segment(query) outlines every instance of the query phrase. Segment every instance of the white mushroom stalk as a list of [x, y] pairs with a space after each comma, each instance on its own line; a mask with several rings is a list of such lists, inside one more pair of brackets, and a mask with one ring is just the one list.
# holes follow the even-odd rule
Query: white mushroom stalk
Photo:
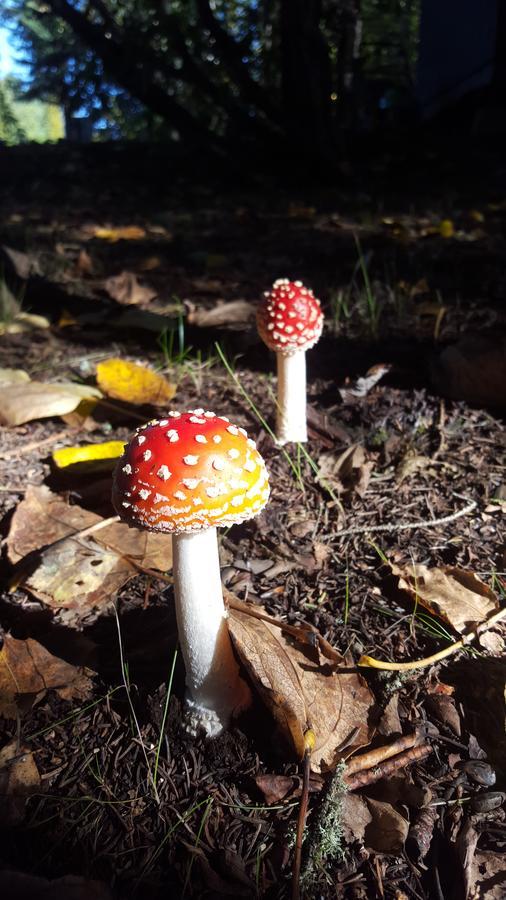
[[187, 730], [196, 735], [201, 728], [212, 738], [228, 727], [231, 719], [249, 705], [251, 698], [249, 688], [239, 674], [239, 667], [233, 651], [226, 621], [227, 614], [224, 606], [219, 563], [217, 533], [215, 527], [200, 531], [173, 535], [173, 568], [176, 612], [180, 645], [185, 665], [187, 692]]
[[170, 411], [165, 418], [140, 427], [130, 441], [114, 473], [113, 502], [120, 517], [134, 527], [172, 534], [174, 587], [179, 639], [186, 668], [187, 706], [186, 727], [193, 735], [202, 729], [210, 738], [219, 734], [250, 701], [250, 690], [240, 674], [228, 630], [221, 586], [216, 527], [229, 527], [254, 517], [264, 508], [269, 496], [268, 477], [264, 462], [254, 443], [244, 430], [212, 412], [199, 409], [184, 413]]
[[278, 444], [307, 441], [306, 402], [306, 365], [305, 354], [319, 339], [323, 326], [323, 316], [319, 302], [310, 290], [299, 281], [291, 282], [287, 279], [278, 279], [270, 291], [265, 293], [257, 313], [258, 332], [265, 344], [277, 354], [278, 387], [276, 427], [276, 439]]
[[289, 442], [307, 442], [306, 389], [306, 358], [305, 351], [299, 351], [289, 355], [280, 352], [276, 353], [277, 361], [277, 398], [276, 439], [278, 444], [283, 445]]

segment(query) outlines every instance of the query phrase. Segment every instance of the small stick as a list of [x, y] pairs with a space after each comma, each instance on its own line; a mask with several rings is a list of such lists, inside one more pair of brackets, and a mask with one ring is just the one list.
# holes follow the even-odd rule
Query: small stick
[[311, 753], [315, 743], [315, 735], [311, 728], [308, 728], [304, 735], [305, 750], [303, 761], [303, 779], [299, 810], [293, 866], [292, 873], [292, 889], [291, 896], [292, 900], [300, 900], [300, 877], [301, 867], [303, 838], [308, 807], [309, 787], [311, 768]]
[[368, 770], [361, 771], [350, 777], [346, 770], [343, 777], [346, 787], [350, 791], [373, 784], [382, 778], [389, 776], [408, 765], [425, 758], [432, 752], [431, 746], [427, 744], [421, 744], [421, 745], [413, 747], [405, 752], [386, 760], [382, 763]]
[[363, 526], [350, 528], [336, 533], [335, 537], [339, 539], [351, 535], [359, 534], [365, 537], [370, 533], [381, 532], [397, 532], [401, 531], [434, 527], [452, 522], [461, 517], [467, 515], [473, 511], [478, 505], [476, 501], [470, 501], [466, 506], [449, 515], [439, 518], [426, 521], [421, 521], [397, 524], [388, 524], [373, 526]]
[[344, 776], [345, 781], [353, 775], [365, 769], [370, 769], [380, 764], [389, 758], [414, 747], [418, 739], [417, 732], [400, 737], [389, 745], [379, 747], [353, 757], [348, 761]]
[[372, 657], [365, 655], [360, 658], [358, 662], [358, 666], [367, 667], [391, 671], [408, 671], [428, 666], [445, 658], [461, 649], [468, 643], [473, 640], [482, 632], [491, 628], [494, 624], [502, 619], [506, 616], [506, 606], [495, 612], [490, 618], [480, 624], [474, 629], [466, 634], [460, 639], [454, 643], [440, 651], [428, 657], [404, 663], [397, 663], [378, 660]]
[[[52, 435], [45, 439], [31, 442], [14, 450], [6, 451], [0, 451], [0, 459], [5, 460], [27, 453], [44, 446], [67, 438], [73, 433], [72, 429], [67, 428], [64, 430]], [[77, 434], [78, 429], [76, 429]]]

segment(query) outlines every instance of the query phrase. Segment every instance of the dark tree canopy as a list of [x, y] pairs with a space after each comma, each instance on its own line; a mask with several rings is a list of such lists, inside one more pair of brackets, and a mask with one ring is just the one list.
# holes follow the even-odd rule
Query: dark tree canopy
[[359, 70], [363, 15], [390, 16], [394, 21], [402, 11], [409, 25], [418, 7], [416, 0], [389, 0], [379, 13], [374, 0], [257, 0], [40, 0], [8, 0], [3, 18], [14, 26], [34, 75], [28, 92], [62, 104], [68, 114], [83, 109], [94, 119], [107, 118], [121, 124], [123, 133], [134, 135], [140, 122], [151, 137], [155, 132], [195, 142], [219, 154], [227, 148], [262, 147], [271, 154], [290, 152], [291, 156], [331, 163], [336, 157], [340, 131], [349, 124], [352, 89]]

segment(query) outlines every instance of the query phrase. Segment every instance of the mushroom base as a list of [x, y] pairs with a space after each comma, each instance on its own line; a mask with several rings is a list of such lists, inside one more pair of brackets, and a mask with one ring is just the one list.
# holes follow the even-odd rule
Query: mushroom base
[[300, 350], [292, 354], [277, 353], [278, 403], [276, 425], [276, 439], [278, 444], [282, 445], [289, 442], [307, 442], [306, 405], [306, 366], [305, 351]]
[[208, 736], [215, 736], [228, 726], [230, 719], [251, 703], [250, 689], [239, 675], [239, 667], [233, 651], [227, 624], [221, 583], [216, 528], [210, 528], [201, 531], [173, 535], [173, 571], [179, 640], [185, 664], [188, 701], [187, 729], [192, 735], [203, 729]]

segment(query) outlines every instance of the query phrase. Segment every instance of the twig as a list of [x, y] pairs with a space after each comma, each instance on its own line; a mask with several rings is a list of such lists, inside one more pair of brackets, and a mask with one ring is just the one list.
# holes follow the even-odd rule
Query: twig
[[80, 429], [69, 429], [68, 427], [63, 431], [61, 431], [49, 436], [45, 439], [34, 441], [10, 451], [0, 451], [0, 459], [5, 460], [15, 457], [16, 458], [21, 455], [32, 451], [44, 446], [64, 439], [70, 437], [73, 433], [77, 433]]
[[369, 656], [365, 655], [360, 658], [358, 662], [359, 666], [391, 671], [407, 671], [419, 668], [425, 667], [439, 661], [463, 648], [467, 644], [474, 639], [482, 632], [489, 629], [497, 622], [506, 617], [506, 606], [495, 612], [490, 618], [480, 624], [474, 629], [466, 634], [460, 639], [442, 650], [428, 657], [404, 663], [398, 663], [379, 660]]
[[393, 756], [395, 756], [414, 747], [418, 739], [416, 732], [403, 736], [391, 743], [352, 757], [347, 763], [346, 769], [343, 777], [345, 782], [357, 773], [367, 769], [371, 769]]
[[350, 528], [336, 533], [335, 537], [340, 538], [355, 534], [366, 536], [371, 533], [376, 532], [397, 532], [407, 530], [420, 529], [434, 527], [449, 523], [472, 512], [478, 505], [476, 501], [471, 501], [464, 507], [451, 514], [440, 518], [423, 521], [395, 524], [394, 523], [374, 526], [363, 526]]
[[348, 790], [350, 791], [373, 784], [382, 778], [388, 776], [410, 764], [418, 761], [429, 755], [432, 751], [431, 745], [426, 744], [413, 747], [405, 752], [386, 760], [373, 768], [356, 773], [352, 776], [348, 776], [346, 771], [344, 775], [344, 781]]
[[302, 791], [300, 801], [292, 874], [292, 891], [291, 896], [292, 900], [299, 900], [300, 896], [300, 878], [302, 854], [302, 848], [304, 832], [308, 806], [309, 786], [311, 770], [311, 752], [315, 743], [315, 735], [311, 728], [308, 728], [304, 735], [305, 750], [303, 762], [303, 774]]

